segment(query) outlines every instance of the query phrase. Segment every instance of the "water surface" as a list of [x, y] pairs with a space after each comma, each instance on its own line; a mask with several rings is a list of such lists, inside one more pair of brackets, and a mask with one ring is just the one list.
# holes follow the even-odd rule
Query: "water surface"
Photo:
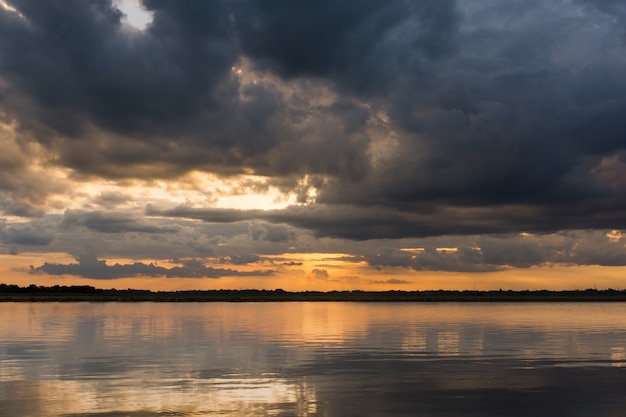
[[90, 416], [97, 417], [198, 416], [433, 416], [623, 416], [626, 405], [626, 303], [326, 303], [0, 303], [0, 416]]

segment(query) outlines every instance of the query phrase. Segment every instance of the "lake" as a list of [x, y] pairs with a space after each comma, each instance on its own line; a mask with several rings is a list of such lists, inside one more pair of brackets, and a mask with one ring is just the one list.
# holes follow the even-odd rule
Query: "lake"
[[626, 303], [352, 303], [312, 302], [256, 303], [142, 303], [0, 303], [0, 416], [128, 417], [205, 416], [576, 416], [612, 417], [623, 416], [626, 409]]

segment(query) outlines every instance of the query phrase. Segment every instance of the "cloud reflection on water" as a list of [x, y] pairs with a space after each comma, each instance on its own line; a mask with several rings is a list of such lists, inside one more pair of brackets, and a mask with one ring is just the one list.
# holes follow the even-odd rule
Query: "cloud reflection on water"
[[0, 303], [0, 411], [0, 416], [134, 416], [275, 415], [282, 416], [417, 415], [462, 415], [499, 416], [548, 415], [543, 410], [574, 415], [614, 416], [626, 403], [626, 394], [618, 388], [626, 383], [626, 305], [618, 304], [480, 304], [240, 303], [177, 304], [149, 303], [54, 304]]

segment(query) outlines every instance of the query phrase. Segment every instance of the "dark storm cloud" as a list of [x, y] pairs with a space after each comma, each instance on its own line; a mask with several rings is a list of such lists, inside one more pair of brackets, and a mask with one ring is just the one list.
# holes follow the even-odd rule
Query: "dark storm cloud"
[[[121, 14], [106, 1], [37, 4], [27, 0], [11, 2], [22, 16], [4, 9], [0, 10], [0, 39], [1, 78], [6, 82], [1, 103], [7, 114], [17, 119], [21, 133], [30, 132], [58, 156], [57, 162], [83, 173], [112, 178], [143, 177], [176, 177], [194, 168], [223, 173], [241, 173], [247, 165], [273, 175], [286, 172], [302, 173], [317, 170], [350, 177], [352, 168], [362, 170], [366, 162], [361, 150], [366, 141], [349, 138], [359, 120], [344, 109], [341, 113], [354, 120], [344, 125], [341, 119], [325, 128], [305, 126], [304, 131], [295, 127], [297, 122], [311, 118], [307, 105], [292, 106], [285, 102], [277, 86], [265, 81], [242, 86], [230, 70], [243, 56], [233, 21], [233, 2], [194, 2], [146, 1], [145, 6], [154, 16], [146, 31], [130, 31], [121, 24]], [[318, 159], [297, 157], [294, 165], [292, 159], [301, 153], [300, 147], [310, 147], [314, 157], [324, 157], [325, 163], [320, 164]], [[317, 111], [320, 120], [342, 105], [330, 104]], [[321, 149], [328, 145], [335, 149], [325, 156]], [[290, 142], [270, 155], [266, 153], [281, 146], [282, 142]]]
[[136, 276], [165, 277], [196, 278], [218, 278], [226, 276], [249, 276], [270, 275], [272, 271], [252, 271], [246, 272], [229, 269], [206, 267], [202, 262], [195, 260], [182, 261], [183, 265], [170, 268], [163, 267], [150, 263], [137, 262], [123, 265], [119, 264], [107, 265], [105, 260], [98, 260], [94, 254], [86, 254], [77, 258], [78, 263], [68, 264], [59, 264], [45, 263], [38, 267], [31, 267], [31, 273], [42, 273], [50, 275], [74, 275], [87, 278], [102, 279], [112, 279]]
[[[291, 239], [282, 224], [310, 230], [317, 236], [368, 239], [583, 229], [626, 228], [626, 185], [622, 179], [626, 141], [626, 45], [624, 37], [625, 10], [621, 2], [592, 0], [516, 1], [505, 4], [497, 0], [455, 1], [326, 1], [310, 2], [243, 0], [213, 2], [149, 0], [143, 2], [154, 18], [145, 31], [127, 30], [118, 11], [106, 0], [56, 2], [10, 1], [20, 14], [0, 8], [0, 110], [18, 121], [20, 134], [32, 134], [53, 156], [50, 160], [83, 174], [109, 178], [173, 178], [195, 169], [223, 174], [256, 173], [296, 194], [299, 203], [318, 203], [279, 211], [194, 210], [154, 210], [151, 214], [200, 219], [209, 222], [259, 221], [267, 225], [249, 228], [254, 241], [278, 243]], [[0, 203], [4, 212], [33, 214], [46, 200], [28, 200], [29, 193], [12, 191], [11, 177], [0, 178], [0, 186], [9, 193]], [[76, 222], [94, 230], [111, 231], [121, 229], [150, 232], [148, 224], [85, 216]], [[507, 261], [522, 266], [532, 253]], [[239, 79], [232, 67], [243, 69]]]
[[237, 30], [243, 52], [262, 68], [269, 68], [287, 78], [308, 77], [329, 78], [340, 88], [362, 93], [375, 92], [382, 93], [400, 69], [413, 59], [428, 58], [432, 59], [445, 55], [451, 48], [451, 39], [456, 32], [457, 14], [454, 8], [455, 1], [445, 0], [436, 2], [395, 0], [383, 2], [373, 0], [361, 1], [357, 3], [326, 0], [311, 2], [294, 2], [287, 0], [268, 2], [240, 1], [235, 13]]
[[[431, 79], [429, 85], [419, 84], [417, 79], [411, 81], [418, 96], [394, 94], [390, 97], [392, 117], [396, 123], [412, 133], [401, 138], [401, 155], [383, 170], [376, 193], [394, 203], [437, 200], [456, 205], [490, 205], [528, 202], [543, 205], [567, 203], [585, 204], [599, 197], [609, 197], [623, 208], [624, 200], [576, 169], [585, 157], [599, 159], [623, 149], [626, 126], [624, 120], [626, 83], [619, 74], [623, 71], [626, 52], [603, 17], [592, 11], [578, 15], [564, 4], [563, 12], [557, 13], [550, 2], [519, 2], [515, 11], [507, 11], [491, 2], [470, 2], [478, 11], [466, 10], [464, 26], [475, 25], [477, 29], [467, 29], [457, 54], [448, 61], [434, 64], [429, 72]], [[490, 21], [477, 12], [495, 10], [495, 14]], [[582, 22], [601, 24], [596, 30], [581, 27]], [[501, 26], [498, 22], [511, 22]]]
[[362, 207], [345, 204], [326, 205], [318, 204], [310, 206], [291, 206], [284, 209], [272, 210], [208, 209], [191, 208], [182, 206], [173, 209], [161, 210], [149, 205], [146, 210], [147, 215], [201, 220], [208, 223], [234, 223], [246, 221], [260, 221], [277, 224], [287, 224], [291, 226], [312, 231], [318, 237], [330, 237], [359, 240], [437, 236], [446, 235], [472, 235], [482, 233], [508, 233], [520, 230], [531, 232], [540, 231], [555, 231], [569, 228], [584, 229], [591, 229], [595, 227], [614, 228], [626, 228], [626, 221], [620, 208], [606, 209], [599, 207], [560, 207], [551, 211], [540, 208], [522, 206], [494, 209], [468, 208], [451, 211], [447, 206], [429, 205], [416, 207], [412, 210], [405, 209], [401, 211], [386, 207]]
[[11, 42], [1, 42], [2, 75], [12, 88], [26, 94], [37, 101], [45, 121], [61, 132], [75, 136], [80, 135], [83, 119], [115, 131], [147, 134], [154, 121], [177, 120], [198, 111], [200, 102], [207, 101], [214, 87], [229, 70], [237, 55], [232, 40], [217, 23], [226, 17], [219, 9], [220, 2], [185, 2], [185, 7], [178, 7], [175, 2], [150, 1], [145, 5], [155, 12], [149, 35], [122, 31], [121, 14], [108, 0], [52, 2], [17, 0], [9, 2], [22, 14], [23, 18], [5, 10], [1, 14], [0, 37]]
[[[209, 223], [233, 223], [254, 220], [278, 224], [288, 224], [295, 227], [311, 230], [319, 237], [329, 236], [359, 240], [366, 239], [390, 237], [423, 236], [430, 234], [437, 234], [437, 225], [428, 225], [418, 221], [412, 213], [397, 213], [388, 209], [370, 210], [362, 208], [346, 206], [327, 206], [318, 204], [314, 206], [291, 206], [285, 209], [277, 210], [204, 209], [182, 207], [166, 210], [160, 210], [152, 206], [147, 207], [146, 214], [150, 216], [161, 216], [202, 220]], [[254, 239], [257, 234], [254, 228], [251, 235]]]

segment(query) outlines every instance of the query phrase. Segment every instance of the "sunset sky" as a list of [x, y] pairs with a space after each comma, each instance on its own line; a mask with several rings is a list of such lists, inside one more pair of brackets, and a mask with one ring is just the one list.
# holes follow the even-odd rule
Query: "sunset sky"
[[102, 288], [188, 289], [245, 288], [299, 290], [546, 289], [626, 288], [626, 3], [622, 0], [220, 0], [210, 1], [138, 0], [0, 0], [0, 282], [23, 285], [91, 285]]

